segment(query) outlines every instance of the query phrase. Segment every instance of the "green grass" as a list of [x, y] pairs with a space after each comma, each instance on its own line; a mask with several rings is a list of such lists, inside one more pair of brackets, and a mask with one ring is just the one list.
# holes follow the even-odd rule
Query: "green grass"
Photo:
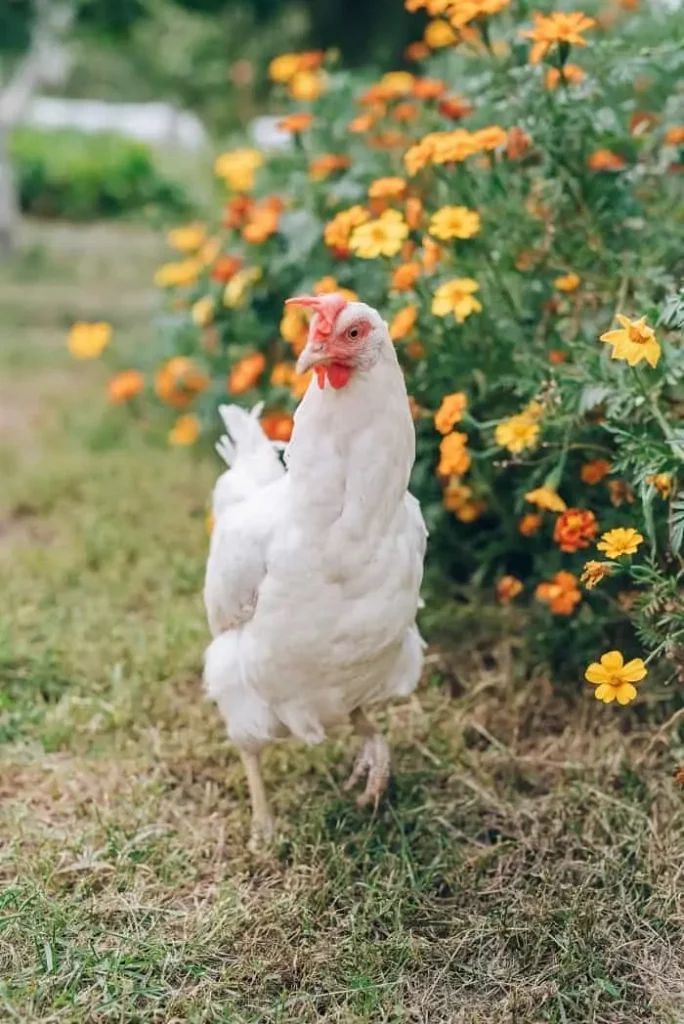
[[[238, 759], [225, 740], [217, 711], [203, 699], [199, 675], [206, 631], [200, 594], [206, 545], [203, 510], [216, 466], [211, 459], [165, 449], [155, 425], [106, 408], [103, 396], [108, 373], [149, 341], [156, 296], [147, 284], [163, 247], [156, 238], [126, 226], [78, 229], [31, 227], [23, 255], [0, 273], [0, 1018], [19, 1021], [284, 1022], [507, 1024], [677, 1024], [684, 1019], [681, 894], [684, 819], [682, 794], [670, 780], [671, 769], [684, 755], [675, 720], [657, 728], [635, 710], [600, 707], [585, 692], [572, 701], [543, 678], [521, 683], [511, 666], [519, 656], [512, 640], [435, 654], [430, 681], [415, 699], [381, 714], [396, 756], [392, 793], [375, 815], [360, 811], [340, 792], [353, 750], [343, 735], [314, 750], [290, 743], [271, 749], [266, 772], [281, 831], [271, 853], [257, 859], [247, 853], [248, 805]], [[111, 318], [117, 338], [103, 365], [70, 363], [64, 351], [64, 331], [75, 317]]]

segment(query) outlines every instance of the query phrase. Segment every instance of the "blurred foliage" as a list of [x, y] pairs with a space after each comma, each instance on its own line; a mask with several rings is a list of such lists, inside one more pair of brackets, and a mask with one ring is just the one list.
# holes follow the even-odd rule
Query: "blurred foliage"
[[67, 130], [54, 131], [20, 128], [12, 134], [10, 150], [17, 177], [22, 209], [31, 215], [76, 220], [88, 220], [100, 217], [115, 217], [134, 212], [143, 212], [151, 218], [188, 215], [192, 208], [183, 185], [166, 177], [158, 170], [150, 147], [113, 135], [101, 134], [89, 135]]

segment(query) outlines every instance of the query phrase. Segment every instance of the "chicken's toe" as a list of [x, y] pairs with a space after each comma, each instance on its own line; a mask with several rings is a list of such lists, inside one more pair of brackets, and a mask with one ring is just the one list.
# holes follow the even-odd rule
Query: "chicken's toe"
[[357, 805], [362, 808], [372, 802], [377, 808], [380, 799], [388, 784], [390, 773], [390, 751], [386, 740], [381, 734], [376, 733], [365, 740], [357, 756], [353, 770], [344, 787], [345, 792], [349, 790], [367, 773], [367, 780], [365, 790], [357, 799]]

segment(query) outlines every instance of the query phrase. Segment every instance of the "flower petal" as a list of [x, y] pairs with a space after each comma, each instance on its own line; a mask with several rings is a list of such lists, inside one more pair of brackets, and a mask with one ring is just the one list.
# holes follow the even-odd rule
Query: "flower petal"
[[591, 663], [585, 671], [585, 679], [590, 683], [596, 685], [605, 684], [610, 676], [603, 667], [598, 663]]
[[619, 329], [606, 332], [600, 336], [600, 340], [614, 345], [623, 339], [626, 331]]
[[595, 692], [595, 698], [605, 703], [609, 703], [616, 699], [616, 689], [607, 683], [600, 685]]
[[641, 658], [635, 658], [628, 662], [623, 668], [620, 673], [620, 678], [626, 682], [632, 683], [640, 681], [645, 678], [648, 673], [646, 666]]
[[618, 703], [622, 705], [625, 705], [631, 702], [637, 695], [637, 690], [630, 682], [625, 682], [615, 690]]
[[600, 660], [600, 664], [608, 673], [613, 674], [619, 672], [623, 666], [623, 655], [618, 650], [613, 650], [603, 655]]

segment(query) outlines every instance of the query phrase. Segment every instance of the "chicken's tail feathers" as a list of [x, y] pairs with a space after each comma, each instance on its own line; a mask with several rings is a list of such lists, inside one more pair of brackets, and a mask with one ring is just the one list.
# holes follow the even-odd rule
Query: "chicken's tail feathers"
[[274, 481], [285, 472], [278, 454], [279, 446], [268, 440], [260, 424], [259, 419], [264, 404], [260, 402], [248, 411], [236, 405], [221, 405], [218, 410], [226, 431], [216, 444], [216, 450], [229, 469], [220, 476], [214, 489], [213, 508], [216, 517], [228, 506], [243, 500], [256, 490]]
[[272, 447], [260, 426], [259, 419], [264, 406], [264, 402], [259, 402], [248, 411], [236, 405], [221, 405], [218, 409], [226, 431], [216, 444], [216, 450], [228, 467], [232, 467], [240, 454], [258, 450], [266, 445]]

